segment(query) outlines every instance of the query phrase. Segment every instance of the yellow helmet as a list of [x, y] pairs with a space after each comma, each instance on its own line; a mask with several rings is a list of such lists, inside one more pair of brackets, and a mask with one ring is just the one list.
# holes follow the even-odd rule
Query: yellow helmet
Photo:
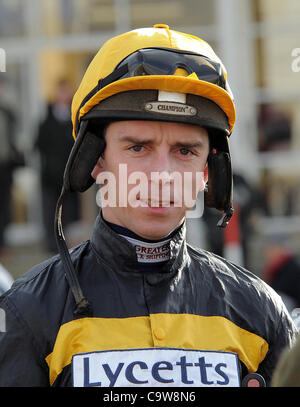
[[[94, 107], [110, 97], [127, 91], [144, 90], [158, 90], [199, 96], [214, 102], [225, 114], [228, 121], [228, 128], [227, 133], [231, 133], [234, 126], [236, 114], [232, 94], [228, 85], [226, 69], [221, 61], [207, 42], [195, 36], [171, 30], [167, 25], [158, 24], [151, 28], [143, 28], [130, 31], [112, 38], [103, 45], [93, 59], [87, 69], [78, 89], [73, 98], [72, 107], [73, 137], [76, 139], [81, 121]], [[126, 73], [126, 59], [132, 60], [136, 56], [133, 65], [139, 57], [139, 50], [144, 51], [142, 56], [148, 60], [141, 63], [146, 69], [143, 71], [127, 66], [128, 70]], [[154, 63], [147, 72], [147, 62]], [[151, 49], [153, 54], [156, 50], [156, 55], [151, 56]]]
[[225, 67], [208, 43], [195, 36], [171, 30], [167, 25], [158, 24], [151, 28], [136, 29], [112, 38], [103, 45], [89, 65], [78, 89], [73, 98], [72, 107], [73, 135], [76, 141], [69, 158], [64, 175], [64, 190], [83, 192], [94, 183], [91, 173], [105, 147], [105, 142], [102, 132], [108, 122], [119, 120], [144, 120], [169, 121], [200, 125], [207, 129], [214, 152], [208, 156], [209, 179], [205, 195], [205, 205], [225, 212], [219, 225], [226, 226], [232, 214], [232, 179], [231, 162], [228, 139], [233, 129], [236, 116], [232, 93], [228, 83]]

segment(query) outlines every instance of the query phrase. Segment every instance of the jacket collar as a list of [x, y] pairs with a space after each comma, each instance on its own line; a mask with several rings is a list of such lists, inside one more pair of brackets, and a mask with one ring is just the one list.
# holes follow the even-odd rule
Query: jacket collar
[[[134, 272], [140, 272], [140, 267], [137, 258], [136, 252], [133, 246], [128, 241], [113, 230], [103, 219], [100, 212], [96, 220], [91, 238], [91, 244], [96, 253], [98, 260], [105, 263], [111, 268], [117, 271]], [[181, 228], [178, 231], [171, 239], [169, 243], [170, 251], [170, 258], [158, 272], [169, 275], [181, 269], [188, 259], [186, 244], [186, 221], [184, 221]]]

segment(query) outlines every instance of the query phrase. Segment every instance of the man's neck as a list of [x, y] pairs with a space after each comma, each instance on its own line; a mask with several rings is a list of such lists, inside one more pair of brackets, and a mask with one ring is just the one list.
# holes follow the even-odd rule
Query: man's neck
[[179, 230], [182, 226], [182, 224], [174, 230], [167, 236], [160, 239], [152, 240], [146, 239], [138, 235], [134, 232], [122, 226], [107, 221], [103, 216], [102, 211], [101, 214], [102, 218], [108, 226], [134, 246], [136, 251], [137, 256], [137, 260], [141, 263], [146, 264], [157, 264], [162, 263], [169, 260], [169, 242], [172, 238]]

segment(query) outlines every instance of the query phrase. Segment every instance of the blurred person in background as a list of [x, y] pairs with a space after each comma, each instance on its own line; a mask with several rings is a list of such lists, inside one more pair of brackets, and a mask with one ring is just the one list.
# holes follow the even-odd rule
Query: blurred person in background
[[261, 106], [261, 110], [259, 113], [259, 118], [260, 136], [259, 149], [264, 152], [269, 151], [278, 151], [287, 150], [291, 148], [292, 132], [291, 119], [287, 113], [277, 108], [274, 108], [272, 105], [266, 104]]
[[[52, 253], [57, 253], [56, 244], [53, 229], [53, 219], [57, 200], [61, 191], [64, 169], [70, 152], [73, 145], [73, 140], [69, 136], [72, 131], [71, 112], [71, 102], [73, 94], [71, 85], [67, 79], [63, 78], [57, 82], [54, 97], [52, 102], [48, 104], [46, 116], [39, 125], [35, 148], [40, 152], [41, 169], [40, 180], [41, 184], [43, 220], [45, 236], [45, 242], [46, 250]], [[78, 195], [75, 193], [72, 197], [68, 197], [66, 204], [66, 209], [63, 216], [64, 222], [68, 225], [78, 220], [79, 214], [79, 208]]]
[[282, 354], [280, 358], [277, 366], [274, 372], [271, 383], [271, 387], [300, 387], [300, 335], [298, 335], [297, 339], [294, 345], [290, 349], [286, 349]]
[[6, 83], [0, 78], [0, 258], [5, 252], [5, 231], [7, 226], [11, 220], [11, 191], [13, 183], [13, 173], [16, 167], [20, 165], [24, 165], [24, 157], [18, 150], [16, 146], [16, 136], [17, 122], [15, 113], [11, 107], [9, 106], [5, 96]]
[[264, 253], [266, 264], [262, 276], [265, 281], [281, 296], [287, 308], [290, 312], [294, 309], [300, 307], [300, 263], [299, 259], [292, 249], [289, 248], [287, 242], [287, 237], [282, 234], [274, 234], [268, 238], [264, 249]]
[[[237, 242], [240, 246], [242, 261], [241, 265], [247, 268], [251, 267], [249, 256], [249, 252], [247, 244], [254, 234], [254, 221], [253, 221], [255, 214], [263, 210], [263, 203], [261, 195], [257, 188], [251, 184], [247, 178], [240, 174], [234, 171], [233, 174], [234, 200], [235, 214], [232, 216], [239, 216], [235, 226], [238, 227], [237, 235], [239, 236], [239, 241]], [[221, 229], [216, 226], [216, 220], [218, 216], [218, 210], [211, 208], [205, 208], [203, 217], [206, 227], [206, 233], [208, 248], [208, 250], [222, 257], [226, 257], [227, 236], [225, 232], [226, 230]]]

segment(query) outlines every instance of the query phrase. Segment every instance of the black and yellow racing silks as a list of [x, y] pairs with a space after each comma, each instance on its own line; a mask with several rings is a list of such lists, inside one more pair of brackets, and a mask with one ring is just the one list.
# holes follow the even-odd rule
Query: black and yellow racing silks
[[55, 257], [35, 267], [14, 283], [13, 287], [0, 298], [1, 315], [6, 316], [0, 334], [0, 386], [111, 386], [126, 385], [145, 386], [149, 385], [212, 386], [239, 385], [244, 376], [252, 372], [262, 375], [268, 386], [281, 351], [293, 342], [295, 335], [295, 328], [279, 296], [255, 275], [209, 252], [193, 248], [185, 242], [185, 224], [170, 241], [170, 259], [159, 272], [144, 273], [139, 270], [135, 249], [124, 239], [112, 230], [99, 215], [90, 241], [84, 242], [72, 250], [71, 257], [76, 269], [83, 292], [93, 305], [93, 316], [73, 316], [74, 300], [64, 274], [60, 258]]

